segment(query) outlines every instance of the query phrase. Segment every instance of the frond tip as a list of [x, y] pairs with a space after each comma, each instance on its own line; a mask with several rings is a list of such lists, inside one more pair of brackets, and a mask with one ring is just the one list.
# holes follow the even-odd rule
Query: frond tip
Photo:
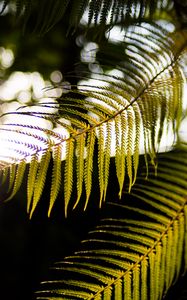
[[[145, 153], [145, 161], [150, 160], [152, 164], [156, 166], [155, 159], [163, 136], [171, 127], [174, 134], [179, 128], [182, 109], [182, 97], [185, 79], [179, 60], [185, 54], [186, 42], [186, 33], [177, 36], [177, 42], [174, 47], [175, 33], [172, 35], [157, 25], [142, 23], [128, 30], [122, 47], [124, 48], [123, 57], [110, 57], [112, 73], [96, 74], [95, 86], [89, 77], [74, 90], [71, 98], [71, 92], [65, 94], [56, 102], [34, 106], [31, 111], [27, 108], [2, 116], [3, 124], [0, 128], [0, 136], [2, 148], [1, 158], [2, 182], [8, 181], [9, 190], [6, 196], [8, 199], [14, 195], [19, 187], [23, 178], [26, 163], [30, 164], [28, 182], [28, 211], [32, 215], [41, 197], [51, 157], [53, 164], [51, 175], [51, 187], [50, 191], [49, 216], [60, 191], [64, 190], [64, 207], [66, 216], [69, 206], [75, 208], [81, 201], [82, 191], [86, 193], [84, 208], [87, 207], [92, 189], [93, 162], [97, 157], [98, 165], [97, 170], [100, 193], [100, 207], [104, 201], [107, 191], [110, 166], [110, 156], [115, 155], [116, 172], [119, 185], [119, 196], [121, 197], [124, 185], [125, 178], [127, 178], [129, 192], [136, 180], [139, 161], [139, 155], [141, 151]], [[35, 126], [33, 120], [39, 123], [44, 118], [51, 125], [49, 130], [46, 125]], [[22, 118], [15, 122], [15, 117], [21, 117], [22, 115], [27, 116], [27, 124], [23, 123]], [[65, 159], [64, 167], [61, 171], [62, 159]], [[75, 189], [77, 195], [72, 199], [72, 193]], [[144, 150], [140, 149], [144, 140]], [[61, 177], [65, 182], [61, 185]], [[15, 179], [12, 195], [11, 190]], [[47, 113], [43, 112], [47, 106]], [[57, 127], [52, 129], [52, 124]], [[112, 65], [113, 59], [116, 65]]]

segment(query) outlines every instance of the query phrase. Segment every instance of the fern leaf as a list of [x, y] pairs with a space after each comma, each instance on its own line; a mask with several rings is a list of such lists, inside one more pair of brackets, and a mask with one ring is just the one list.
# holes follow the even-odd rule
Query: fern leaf
[[[119, 186], [119, 196], [121, 199], [121, 195], [123, 187], [125, 176], [125, 165], [126, 167], [125, 161], [125, 157], [127, 153], [127, 127], [128, 129], [127, 115], [125, 111], [121, 116], [121, 120], [119, 120], [119, 116], [115, 118], [116, 138], [116, 151], [115, 156], [116, 166], [116, 170]], [[120, 168], [123, 164], [124, 168]]]
[[9, 168], [8, 170], [8, 168], [4, 168], [4, 164], [3, 163], [3, 168], [1, 172], [1, 186], [3, 186], [6, 181], [8, 177]]
[[56, 199], [60, 189], [61, 181], [61, 154], [62, 150], [61, 148], [61, 144], [57, 146], [56, 146], [54, 150], [54, 161], [53, 165], [52, 182], [51, 187], [50, 200], [48, 212], [48, 216], [50, 216], [51, 211]]
[[[185, 239], [184, 242], [184, 254], [185, 252], [184, 257], [184, 270], [186, 270], [187, 268], [187, 239]], [[184, 208], [185, 224], [185, 235], [183, 236], [186, 236], [187, 230], [187, 206], [186, 204]]]
[[171, 266], [174, 268], [171, 268], [171, 282], [175, 282], [175, 275], [176, 271], [177, 257], [178, 255], [177, 250], [178, 250], [175, 246], [175, 244], [179, 244], [178, 238], [179, 230], [179, 225], [178, 220], [175, 220], [173, 223], [173, 238], [172, 249], [171, 247], [172, 251], [172, 259], [174, 262], [175, 263]]
[[104, 164], [104, 177], [103, 175], [104, 183], [104, 194], [103, 198], [105, 201], [106, 197], [108, 184], [109, 174], [110, 160], [111, 154], [111, 150], [112, 132], [112, 126], [111, 122], [108, 122], [106, 125], [107, 129], [106, 127], [107, 136], [105, 137], [106, 141], [105, 149]]
[[114, 288], [114, 299], [120, 299], [121, 297], [122, 294], [123, 296], [122, 285], [122, 279], [118, 280], [117, 281]]
[[[176, 276], [175, 274], [176, 279], [179, 278], [181, 267], [182, 267], [183, 251], [185, 239], [184, 224], [184, 216], [182, 212], [178, 221], [179, 223], [178, 242], [177, 240], [178, 247], [176, 253]], [[185, 253], [185, 248], [184, 251]]]
[[162, 299], [164, 289], [165, 289], [166, 272], [166, 264], [167, 248], [167, 238], [165, 234], [162, 239], [162, 249], [161, 262], [160, 279], [159, 297], [159, 299]]
[[86, 196], [86, 200], [85, 204], [84, 209], [86, 209], [90, 195], [91, 191], [92, 182], [92, 178], [93, 162], [94, 149], [95, 141], [95, 133], [94, 131], [90, 131], [88, 134], [87, 149], [87, 155], [85, 165], [85, 178]]
[[[11, 180], [14, 181], [13, 188], [11, 193], [7, 199], [5, 200], [8, 201], [13, 198], [19, 189], [21, 185], [25, 171], [26, 167], [26, 163], [25, 161], [21, 161], [19, 165], [17, 166], [16, 167], [15, 174], [16, 175], [12, 176]], [[15, 177], [15, 178], [12, 177], [16, 176]]]
[[73, 176], [73, 165], [74, 147], [74, 140], [71, 139], [67, 141], [66, 149], [66, 153], [65, 170], [64, 187], [64, 194], [65, 212], [65, 216], [67, 216], [67, 210], [71, 195], [72, 190]]
[[173, 240], [173, 233], [171, 227], [168, 231], [167, 251], [167, 255], [166, 268], [166, 289], [167, 291], [170, 285], [171, 285], [172, 277], [173, 274], [171, 273], [172, 269], [172, 256]]
[[[121, 46], [123, 53], [118, 55], [112, 53], [110, 58], [110, 67], [121, 74], [115, 75], [106, 73], [96, 74], [99, 84], [92, 85], [86, 77], [86, 83], [80, 84], [78, 89], [73, 89], [73, 98], [70, 94], [64, 94], [58, 103], [57, 113], [50, 112], [50, 107], [54, 110], [54, 106], [49, 101], [48, 112], [44, 113], [37, 108], [31, 112], [21, 111], [10, 113], [8, 117], [22, 114], [32, 119], [44, 119], [55, 124], [68, 132], [68, 136], [64, 139], [52, 130], [37, 126], [11, 122], [6, 122], [0, 128], [2, 133], [11, 133], [10, 139], [4, 135], [2, 139], [6, 144], [6, 149], [11, 149], [10, 159], [12, 163], [1, 168], [10, 168], [9, 185], [11, 191], [14, 179], [13, 161], [20, 162], [24, 160], [30, 163], [32, 156], [52, 150], [60, 144], [66, 145], [66, 158], [65, 167], [62, 171], [65, 179], [64, 183], [65, 213], [67, 215], [68, 205], [72, 202], [75, 209], [81, 199], [83, 189], [85, 185], [86, 196], [84, 210], [87, 207], [92, 190], [92, 181], [93, 163], [97, 155], [98, 166], [95, 170], [98, 174], [98, 181], [100, 189], [100, 207], [106, 198], [108, 184], [113, 138], [113, 129], [116, 144], [115, 149], [115, 160], [116, 172], [119, 185], [119, 194], [121, 198], [126, 176], [130, 191], [137, 178], [139, 160], [141, 135], [144, 137], [145, 161], [148, 169], [148, 159], [157, 169], [156, 152], [167, 123], [173, 126], [173, 133], [177, 133], [182, 107], [181, 98], [185, 80], [184, 74], [178, 59], [185, 54], [186, 42], [186, 33], [179, 34], [175, 48], [173, 44], [176, 38], [176, 33], [169, 34], [161, 27], [154, 23], [150, 24], [141, 23], [127, 30], [124, 42]], [[54, 157], [52, 181], [52, 187], [57, 184], [57, 188], [51, 190], [50, 211], [57, 197], [57, 191], [59, 190], [61, 177], [58, 171], [59, 180], [54, 183], [56, 164]], [[72, 200], [72, 180], [76, 180], [77, 192], [77, 200]], [[100, 11], [99, 4], [91, 1], [90, 5], [95, 5], [93, 17], [99, 18]], [[31, 190], [28, 202], [28, 211], [32, 205], [33, 189], [31, 183]], [[184, 183], [184, 179], [176, 177], [179, 183], [178, 190]], [[48, 15], [53, 4], [50, 0], [47, 9]], [[169, 215], [170, 208], [165, 204], [165, 212]], [[139, 196], [145, 198], [149, 192], [147, 188], [145, 193]], [[103, 10], [111, 5], [103, 2]], [[162, 204], [156, 202], [157, 209], [161, 209]], [[86, 157], [82, 154], [84, 145], [86, 149]], [[170, 174], [168, 170], [167, 181], [171, 182]], [[81, 1], [80, 11], [86, 3]], [[98, 151], [94, 151], [97, 138]], [[42, 9], [41, 16], [45, 12], [45, 8]], [[180, 192], [173, 197], [180, 197]], [[58, 170], [60, 170], [60, 160], [58, 164]], [[6, 158], [1, 159], [7, 164]], [[38, 169], [41, 164], [38, 160]], [[31, 142], [25, 140], [29, 137]], [[171, 189], [168, 184], [167, 191]], [[155, 193], [152, 197], [157, 198]], [[114, 59], [114, 66], [111, 64]], [[167, 176], [163, 173], [162, 177]]]
[[12, 187], [14, 184], [15, 179], [16, 175], [16, 164], [13, 164], [9, 170], [9, 185], [8, 192], [11, 192], [9, 191], [13, 188]]
[[32, 205], [30, 213], [30, 217], [32, 217], [32, 215], [40, 199], [44, 186], [47, 173], [48, 167], [50, 161], [50, 157], [51, 155], [49, 150], [42, 155], [40, 163], [37, 174], [37, 178], [36, 179], [34, 188], [33, 195]]
[[[150, 205], [151, 205], [158, 209], [159, 210], [163, 209], [161, 210], [164, 211], [167, 215], [171, 216], [175, 216], [176, 214], [176, 212], [169, 207], [168, 207], [165, 205], [158, 203], [155, 201], [148, 201]], [[147, 201], [146, 197], [142, 196], [136, 194], [139, 199], [140, 197], [143, 202], [144, 200], [146, 204]], [[151, 193], [147, 193], [145, 190], [145, 194], [153, 194]], [[154, 198], [156, 198], [156, 195], [154, 195]], [[160, 200], [159, 198], [158, 200]]]
[[135, 133], [134, 130], [135, 130], [134, 123], [135, 123], [133, 111], [129, 110], [128, 113], [128, 139], [127, 144], [128, 142], [127, 153], [126, 159], [127, 165], [127, 171], [129, 179], [129, 192], [130, 192], [132, 185], [133, 180], [132, 167], [133, 161], [132, 163], [133, 151], [133, 142]]
[[100, 126], [98, 134], [99, 135], [98, 140], [98, 169], [99, 177], [100, 195], [100, 202], [99, 206], [101, 207], [101, 206], [103, 199], [103, 194], [105, 189], [104, 182], [104, 159], [105, 155], [104, 150], [104, 130], [103, 126]]
[[102, 298], [101, 294], [99, 294], [95, 296], [95, 300], [102, 300]]
[[104, 290], [103, 299], [104, 300], [111, 300], [112, 298], [112, 289], [110, 286], [108, 287]]
[[81, 135], [77, 137], [76, 141], [77, 145], [76, 147], [77, 153], [77, 188], [77, 199], [76, 203], [75, 203], [73, 208], [77, 207], [76, 206], [79, 202], [82, 192], [83, 183], [84, 175], [84, 162], [85, 144], [85, 139], [84, 135], [81, 134]]
[[[80, 250], [73, 255], [65, 258], [65, 260], [55, 264], [54, 271], [59, 272], [66, 284], [63, 288], [59, 281], [55, 281], [55, 286], [57, 290], [60, 284], [61, 294], [68, 296], [72, 296], [72, 290], [84, 296], [85, 288], [88, 293], [86, 297], [90, 300], [97, 299], [146, 299], [161, 299], [171, 285], [176, 279], [181, 271], [181, 267], [186, 255], [186, 248], [183, 247], [186, 240], [185, 236], [186, 224], [184, 221], [184, 215], [186, 219], [186, 193], [187, 183], [184, 181], [177, 180], [176, 185], [172, 184], [173, 180], [173, 176], [166, 176], [165, 180], [161, 175], [166, 173], [159, 170], [159, 164], [164, 171], [164, 165], [171, 161], [171, 156], [174, 165], [170, 164], [171, 170], [179, 172], [182, 178], [182, 174], [186, 174], [185, 168], [180, 168], [181, 164], [187, 166], [186, 151], [180, 153], [183, 158], [180, 163], [176, 162], [178, 153], [161, 155], [158, 166], [158, 170], [160, 175], [156, 181], [152, 179], [154, 175], [152, 173], [147, 181], [143, 175], [138, 177], [137, 181], [132, 188], [132, 192], [140, 182], [145, 191], [153, 189], [152, 193], [147, 193], [142, 198], [135, 194], [127, 197], [128, 193], [122, 199], [122, 203], [110, 203], [106, 204], [108, 208], [103, 210], [104, 217], [96, 228], [88, 233], [88, 239], [83, 242]], [[42, 291], [38, 292], [38, 296], [44, 295], [44, 299], [55, 296], [55, 290], [51, 285], [54, 281], [46, 282], [42, 283]], [[159, 201], [161, 205], [158, 207], [153, 205], [153, 196], [157, 187], [157, 194], [159, 195], [159, 186], [163, 187], [165, 183], [166, 192], [164, 197], [160, 196]], [[170, 205], [175, 213], [168, 214], [165, 210], [166, 200], [170, 200]], [[178, 202], [179, 206], [172, 205], [171, 202], [175, 202], [175, 195], [180, 195], [183, 199]], [[77, 291], [79, 279], [81, 292]], [[89, 288], [91, 281], [94, 288]], [[67, 279], [72, 283], [69, 286]], [[123, 199], [127, 205], [123, 204]], [[173, 197], [169, 196], [173, 193]]]
[[133, 299], [138, 300], [140, 297], [139, 291], [140, 291], [139, 287], [140, 283], [140, 273], [139, 266], [138, 264], [134, 267], [133, 272]]
[[156, 252], [155, 250], [156, 255], [155, 268], [155, 276], [154, 274], [155, 282], [155, 296], [153, 296], [157, 299], [159, 299], [160, 283], [161, 279], [160, 281], [161, 260], [162, 252], [162, 247], [161, 243], [157, 243], [156, 248]]
[[[154, 13], [161, 14], [163, 9], [159, 2], [155, 0], [151, 1], [145, 1], [133, 2], [133, 6], [128, 0], [123, 1], [119, 0], [94, 0], [90, 1], [86, 0], [77, 1], [63, 0], [64, 1], [55, 0], [47, 2], [43, 0], [39, 3], [34, 1], [22, 0], [4, 0], [1, 13], [3, 12], [7, 5], [11, 4], [15, 5], [17, 17], [18, 16], [22, 18], [24, 27], [27, 26], [27, 23], [34, 13], [35, 19], [34, 27], [42, 34], [49, 30], [70, 11], [69, 20], [69, 29], [72, 27], [76, 29], [80, 23], [83, 15], [88, 10], [88, 19], [85, 25], [89, 27], [92, 25], [99, 26], [98, 33], [103, 34], [106, 29], [106, 25], [110, 28], [114, 26], [117, 22], [120, 24], [129, 23], [137, 21], [137, 23], [143, 19], [149, 19]], [[170, 1], [167, 1], [167, 5], [164, 6], [164, 10], [167, 12], [171, 10]]]
[[152, 300], [155, 298], [156, 292], [156, 288], [155, 290], [156, 285], [155, 278], [155, 255], [154, 251], [151, 251], [148, 256], [149, 256], [150, 272], [150, 299]]
[[124, 294], [127, 300], [131, 300], [132, 298], [132, 276], [131, 271], [129, 272], [127, 272], [124, 277]]
[[133, 156], [134, 174], [134, 178], [132, 184], [133, 186], [136, 180], [136, 175], [138, 170], [139, 158], [139, 148], [140, 142], [141, 128], [142, 122], [141, 115], [139, 107], [136, 103], [133, 103], [133, 109], [135, 117], [135, 135], [134, 152]]
[[148, 271], [148, 264], [147, 259], [143, 259], [141, 262], [141, 283], [140, 281], [141, 287], [141, 299], [143, 300], [147, 300], [148, 290], [147, 279], [148, 273], [147, 275]]
[[28, 179], [27, 184], [27, 211], [29, 214], [32, 204], [32, 199], [34, 191], [35, 185], [35, 181], [36, 179], [39, 166], [38, 158], [37, 155], [33, 155], [35, 156], [32, 156], [31, 161], [29, 167]]
[[77, 28], [79, 23], [80, 23], [81, 18], [84, 12], [87, 7], [88, 3], [88, 1], [84, 0], [78, 1], [74, 0], [73, 2], [72, 0], [71, 11], [70, 18], [69, 31], [71, 27], [72, 28]]

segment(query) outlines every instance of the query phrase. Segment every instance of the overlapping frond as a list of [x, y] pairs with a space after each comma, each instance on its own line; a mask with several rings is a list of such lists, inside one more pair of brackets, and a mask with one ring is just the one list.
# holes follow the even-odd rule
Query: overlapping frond
[[[0, 128], [2, 153], [1, 160], [2, 180], [8, 179], [9, 190], [7, 195], [9, 199], [15, 194], [21, 182], [26, 163], [30, 164], [28, 184], [28, 211], [32, 214], [41, 196], [49, 164], [50, 157], [53, 157], [54, 165], [52, 173], [49, 214], [58, 195], [61, 185], [61, 173], [60, 162], [63, 156], [66, 160], [62, 178], [64, 177], [64, 202], [66, 215], [71, 198], [72, 190], [76, 185], [77, 191], [77, 197], [73, 204], [74, 208], [79, 202], [84, 188], [86, 194], [84, 207], [86, 208], [91, 193], [94, 152], [97, 141], [98, 179], [100, 190], [100, 206], [105, 199], [107, 189], [111, 154], [115, 155], [116, 172], [119, 184], [119, 194], [121, 195], [126, 175], [130, 190], [136, 179], [140, 150], [141, 140], [144, 140], [145, 161], [148, 161], [150, 156], [152, 164], [155, 164], [155, 159], [163, 133], [171, 127], [174, 133], [178, 130], [182, 108], [182, 97], [184, 81], [184, 76], [180, 64], [180, 56], [185, 55], [186, 41], [186, 33], [177, 34], [177, 43], [175, 39], [175, 34], [169, 35], [160, 27], [143, 23], [132, 28], [126, 33], [123, 56], [118, 58], [118, 63], [111, 73], [95, 74], [94, 84], [88, 77], [78, 85], [78, 89], [72, 88], [73, 96], [71, 92], [63, 95], [57, 102], [42, 103], [38, 108], [33, 106], [32, 110], [25, 108], [14, 113], [2, 116], [3, 124]], [[52, 129], [52, 123], [62, 131], [60, 133]], [[41, 123], [42, 119], [48, 121], [48, 128]], [[8, 177], [5, 170], [9, 168]], [[19, 116], [19, 121], [13, 121]], [[28, 116], [26, 122], [23, 116]], [[73, 187], [73, 181], [77, 183]]]
[[71, 256], [67, 257], [62, 261], [54, 264], [53, 269], [52, 280], [42, 282], [41, 289], [37, 294], [37, 299], [90, 299], [118, 299], [154, 300], [162, 299], [171, 285], [176, 281], [180, 274], [187, 270], [186, 259], [186, 250], [187, 198], [187, 151], [162, 154], [159, 158], [158, 174], [156, 178], [154, 172], [146, 180], [143, 173], [139, 177], [130, 195], [124, 191], [122, 200], [119, 204], [115, 201], [107, 204], [103, 212], [104, 216], [97, 227], [88, 234], [88, 238], [82, 242], [81, 249]]
[[2, 11], [10, 4], [15, 4], [17, 16], [23, 18], [25, 26], [32, 15], [34, 15], [36, 20], [35, 25], [35, 29], [43, 34], [48, 31], [65, 16], [69, 13], [69, 28], [77, 28], [81, 22], [81, 18], [85, 15], [84, 20], [85, 18], [88, 28], [91, 24], [100, 25], [100, 31], [105, 28], [106, 25], [111, 26], [118, 23], [120, 24], [127, 23], [133, 20], [140, 21], [146, 17], [151, 17], [156, 11], [157, 15], [164, 9], [168, 11], [171, 6], [171, 1], [169, 0], [164, 2], [162, 1], [151, 0], [146, 1], [142, 0], [137, 1], [132, 4], [127, 0], [90, 0], [92, 1], [86, 0], [43, 0], [39, 1], [19, 0], [14, 1], [8, 0], [3, 0]]

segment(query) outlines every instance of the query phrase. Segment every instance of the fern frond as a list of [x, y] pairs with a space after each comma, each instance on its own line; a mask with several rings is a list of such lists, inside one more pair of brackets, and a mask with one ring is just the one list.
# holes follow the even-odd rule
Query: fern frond
[[[69, 14], [69, 29], [76, 29], [81, 22], [82, 17], [86, 11], [88, 13], [88, 17], [86, 21], [88, 27], [93, 24], [100, 25], [99, 31], [103, 33], [106, 29], [106, 25], [110, 27], [114, 26], [116, 23], [122, 24], [125, 22], [128, 24], [134, 20], [138, 22], [143, 19], [149, 18], [155, 14], [159, 15], [163, 9], [157, 1], [145, 1], [143, 0], [131, 3], [127, 0], [123, 1], [119, 0], [91, 0], [93, 1], [85, 0], [47, 0], [41, 0], [39, 4], [37, 1], [19, 0], [14, 1], [12, 0], [3, 0], [2, 13], [8, 4], [14, 4], [16, 9], [16, 15], [22, 18], [24, 26], [27, 26], [28, 21], [33, 14], [35, 17], [35, 29], [43, 34], [48, 31], [67, 14]], [[168, 11], [170, 10], [170, 1], [167, 2], [163, 10]]]
[[[84, 208], [86, 209], [92, 190], [92, 179], [94, 152], [97, 143], [98, 179], [100, 190], [100, 207], [104, 201], [107, 193], [110, 164], [110, 155], [115, 152], [115, 160], [116, 172], [119, 185], [119, 196], [122, 195], [125, 177], [127, 177], [129, 192], [136, 180], [139, 160], [141, 137], [144, 141], [145, 162], [148, 166], [149, 159], [156, 169], [157, 165], [155, 158], [161, 139], [168, 126], [173, 127], [173, 134], [178, 131], [182, 109], [182, 96], [185, 80], [184, 74], [180, 66], [180, 57], [186, 54], [186, 33], [177, 33], [178, 39], [175, 48], [173, 42], [176, 38], [176, 33], [171, 34], [166, 32], [163, 28], [155, 24], [150, 25], [143, 23], [127, 30], [125, 41], [122, 45], [124, 52], [122, 57], [117, 55], [113, 62], [119, 61], [116, 66], [111, 65], [120, 75], [106, 73], [102, 74], [96, 74], [95, 85], [85, 75], [85, 82], [79, 84], [78, 88], [72, 88], [73, 96], [69, 93], [63, 95], [62, 99], [58, 99], [55, 109], [58, 112], [54, 113], [54, 104], [41, 104], [41, 108], [34, 107], [32, 111], [24, 109], [2, 116], [6, 119], [1, 127], [2, 142], [8, 153], [2, 155], [1, 159], [6, 165], [2, 165], [0, 169], [10, 168], [9, 191], [10, 192], [15, 178], [14, 173], [15, 164], [23, 161], [34, 164], [34, 160], [38, 161], [38, 173], [41, 163], [39, 159], [40, 154], [50, 153], [53, 158], [52, 184], [51, 186], [49, 215], [56, 200], [60, 187], [61, 180], [60, 163], [60, 151], [57, 156], [54, 150], [62, 148], [62, 155], [66, 159], [64, 171], [64, 193], [65, 215], [67, 212], [73, 189], [72, 183], [74, 179], [77, 190], [77, 199], [73, 202], [74, 209], [81, 200], [82, 190], [86, 190], [86, 196]], [[28, 209], [33, 210], [39, 200], [42, 189], [37, 191], [32, 178], [28, 188]], [[33, 126], [33, 120], [43, 120], [54, 124], [65, 131], [65, 136], [43, 126]], [[28, 124], [23, 124], [21, 120], [14, 123], [9, 121], [11, 117], [20, 116], [28, 116]], [[47, 105], [47, 112], [40, 111]], [[170, 171], [166, 176], [170, 180]], [[35, 201], [32, 207], [33, 193]], [[29, 176], [33, 176], [34, 169]], [[112, 149], [114, 143], [116, 149]], [[4, 176], [2, 172], [2, 181]], [[47, 168], [43, 174], [47, 172]]]
[[[184, 180], [173, 185], [171, 176], [163, 179], [162, 174], [167, 174], [161, 170], [170, 162], [170, 168], [173, 174], [173, 179], [175, 176], [175, 171], [179, 172], [181, 178], [186, 175], [186, 172], [181, 166], [187, 167], [187, 151], [182, 151], [160, 155], [159, 159], [157, 185], [152, 181], [153, 173], [149, 179], [145, 179], [144, 175], [139, 176], [132, 190], [136, 191], [131, 195], [124, 191], [122, 201], [120, 204], [113, 202], [107, 204], [107, 210], [103, 209], [104, 217], [96, 228], [88, 233], [88, 239], [83, 241], [81, 249], [72, 256], [67, 257], [62, 261], [55, 264], [53, 269], [55, 270], [54, 277], [61, 278], [43, 282], [41, 286], [41, 291], [37, 291], [37, 299], [47, 299], [50, 297], [54, 297], [58, 290], [67, 297], [77, 292], [77, 298], [93, 300], [94, 299], [130, 299], [142, 300], [155, 299], [153, 300], [161, 299], [165, 295], [171, 284], [175, 282], [180, 273], [184, 271], [182, 264], [186, 256], [186, 237], [185, 233], [186, 227], [184, 220], [186, 216], [187, 186], [186, 180]], [[153, 188], [152, 193], [145, 194], [142, 199], [138, 197], [139, 193], [135, 188], [141, 181], [142, 191], [149, 191]], [[170, 183], [169, 190], [173, 197], [168, 196], [162, 197], [162, 190], [159, 192], [159, 185], [162, 189], [166, 182], [165, 190], [168, 191], [168, 183]], [[180, 197], [179, 206], [172, 205], [171, 202], [175, 203], [175, 195]], [[164, 209], [167, 205], [167, 200], [173, 208], [170, 213]], [[179, 152], [182, 159], [179, 163], [177, 159]], [[63, 296], [58, 295], [59, 299], [64, 299]], [[163, 216], [164, 224], [160, 217]], [[157, 201], [156, 195], [160, 196]], [[134, 215], [135, 209], [136, 207], [136, 215]], [[82, 293], [87, 291], [87, 295]], [[154, 201], [152, 200], [155, 193]]]

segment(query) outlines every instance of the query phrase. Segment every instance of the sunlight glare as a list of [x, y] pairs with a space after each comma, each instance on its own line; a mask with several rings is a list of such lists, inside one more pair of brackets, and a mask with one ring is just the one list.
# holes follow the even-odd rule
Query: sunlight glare
[[10, 49], [6, 49], [2, 47], [0, 47], [0, 64], [2, 68], [6, 69], [10, 67], [11, 67], [12, 63], [13, 65], [14, 59], [14, 55], [12, 50]]

